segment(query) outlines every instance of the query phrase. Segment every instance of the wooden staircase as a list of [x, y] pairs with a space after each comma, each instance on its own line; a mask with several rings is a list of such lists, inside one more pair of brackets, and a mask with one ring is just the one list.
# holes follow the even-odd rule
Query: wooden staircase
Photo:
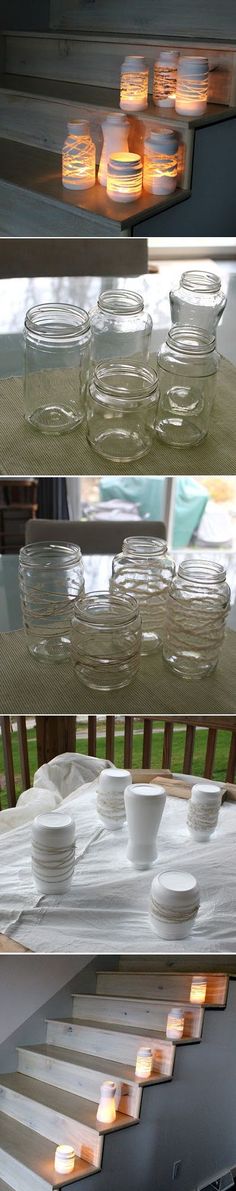
[[[139, 975], [122, 959], [119, 971], [98, 973], [96, 995], [75, 994], [72, 998], [72, 1018], [64, 1020], [47, 1020], [45, 1044], [17, 1047], [17, 1070], [0, 1077], [0, 1191], [47, 1191], [67, 1185], [98, 1172], [103, 1165], [107, 1134], [142, 1124], [142, 1104], [146, 1086], [151, 1087], [155, 1096], [154, 1086], [171, 1081], [174, 1076], [175, 1044], [166, 1038], [167, 1015], [172, 1005], [178, 1006], [184, 1018], [184, 1033], [177, 1046], [201, 1042], [204, 1013], [213, 1008], [225, 1009], [229, 983], [228, 976], [207, 974], [205, 1007], [190, 1003], [192, 974], [161, 974], [144, 970]], [[101, 1084], [106, 1078], [115, 1081], [117, 1111], [115, 1124], [99, 1125], [96, 1116]], [[75, 1149], [76, 1159], [73, 1175], [55, 1175], [54, 1164], [55, 1148], [58, 1143], [69, 1143]], [[150, 1078], [145, 1080], [135, 1075], [137, 1049], [143, 1044], [152, 1046], [153, 1066]]]
[[[218, 127], [218, 154], [224, 139], [224, 124], [230, 122], [230, 142], [233, 152], [236, 123], [235, 51], [229, 46], [207, 46], [210, 66], [210, 99], [206, 115], [196, 118], [184, 117], [155, 108], [150, 98], [147, 112], [129, 118], [129, 146], [142, 154], [146, 132], [158, 125], [176, 127], [179, 141], [178, 164], [178, 185], [174, 194], [160, 197], [143, 192], [140, 199], [127, 205], [112, 203], [99, 183], [89, 191], [73, 193], [64, 189], [61, 182], [61, 152], [69, 119], [89, 119], [99, 161], [102, 143], [101, 123], [110, 110], [119, 108], [119, 86], [120, 66], [125, 53], [144, 53], [151, 67], [164, 41], [154, 39], [144, 42], [137, 38], [134, 44], [121, 37], [69, 33], [63, 36], [53, 33], [6, 33], [0, 37], [0, 149], [1, 161], [0, 184], [0, 234], [29, 235], [92, 235], [105, 236], [146, 234], [149, 220], [152, 233], [154, 220], [158, 232], [158, 215], [170, 209], [173, 221], [179, 204], [188, 201], [197, 185], [195, 162], [205, 151], [204, 129], [212, 130], [213, 146]], [[216, 180], [221, 184], [216, 161]], [[200, 41], [195, 49], [201, 53]]]

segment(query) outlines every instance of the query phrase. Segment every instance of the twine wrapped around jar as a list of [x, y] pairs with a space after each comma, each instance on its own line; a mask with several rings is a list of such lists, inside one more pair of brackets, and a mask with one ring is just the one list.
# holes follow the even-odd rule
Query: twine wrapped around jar
[[187, 824], [190, 831], [194, 838], [200, 842], [207, 840], [214, 831], [217, 825], [222, 796], [221, 788], [214, 783], [199, 784], [193, 785], [191, 797], [188, 805]]

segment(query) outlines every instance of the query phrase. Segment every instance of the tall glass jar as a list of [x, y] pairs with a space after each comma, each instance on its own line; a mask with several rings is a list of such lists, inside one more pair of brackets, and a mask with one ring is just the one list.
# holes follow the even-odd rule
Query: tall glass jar
[[225, 308], [227, 299], [223, 291], [220, 278], [211, 272], [195, 269], [186, 271], [182, 274], [179, 282], [175, 289], [169, 293], [172, 324], [179, 324], [190, 325], [204, 330], [209, 334], [216, 334], [217, 326]]
[[26, 314], [24, 328], [25, 380], [24, 388], [25, 418], [35, 430], [56, 434], [71, 430], [80, 423], [84, 416], [85, 408], [85, 396], [89, 373], [91, 336], [89, 316], [85, 310], [70, 305], [52, 303], [33, 307]]
[[140, 660], [141, 638], [141, 619], [137, 601], [133, 598], [124, 594], [115, 595], [106, 591], [87, 594], [78, 600], [73, 610], [72, 623], [72, 655], [76, 672], [81, 681], [92, 689], [109, 690], [119, 689], [130, 684], [137, 673]]
[[90, 313], [91, 337], [91, 356], [93, 369], [100, 360], [107, 361], [108, 359], [142, 365], [149, 357], [152, 328], [152, 320], [150, 315], [144, 308], [144, 301], [141, 295], [128, 290], [112, 290], [101, 293], [96, 306]]
[[146, 654], [161, 646], [165, 616], [167, 591], [175, 572], [175, 564], [167, 553], [167, 546], [164, 541], [147, 536], [130, 537], [124, 540], [122, 547], [122, 552], [114, 557], [112, 567], [112, 575], [110, 588], [115, 595], [122, 591], [135, 597], [139, 605], [142, 621], [142, 654]]
[[174, 447], [196, 446], [205, 438], [208, 432], [211, 412], [215, 396], [218, 362], [214, 336], [209, 336], [206, 331], [186, 326], [174, 326], [170, 329], [158, 355], [158, 368], [160, 391], [156, 428], [160, 438]]
[[224, 636], [225, 622], [230, 606], [230, 589], [226, 581], [226, 574], [223, 565], [207, 559], [193, 558], [180, 563], [178, 572], [169, 588], [167, 596], [163, 651], [164, 658], [171, 668], [184, 678], [189, 680], [202, 678], [214, 670], [218, 662]]
[[71, 614], [76, 600], [84, 591], [84, 581], [83, 562], [79, 545], [63, 543], [48, 543], [40, 542], [22, 547], [19, 556], [19, 583], [23, 620], [28, 648], [31, 654], [39, 660], [63, 661], [71, 655]]
[[104, 362], [97, 365], [88, 391], [87, 404], [87, 437], [90, 444], [98, 454], [115, 462], [125, 462], [135, 460], [147, 454], [151, 447], [154, 437], [158, 397], [158, 381], [156, 372], [148, 366], [142, 368], [126, 363]]

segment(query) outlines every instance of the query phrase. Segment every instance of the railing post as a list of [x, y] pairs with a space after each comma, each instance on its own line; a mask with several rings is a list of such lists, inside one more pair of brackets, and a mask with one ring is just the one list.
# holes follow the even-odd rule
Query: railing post
[[38, 760], [38, 764], [40, 765], [67, 751], [72, 752], [76, 750], [76, 716], [38, 716], [36, 719], [36, 729]]
[[5, 770], [6, 781], [7, 799], [9, 807], [16, 807], [16, 799], [15, 780], [12, 749], [10, 718], [9, 716], [2, 716], [0, 721], [1, 727], [3, 747], [4, 764]]

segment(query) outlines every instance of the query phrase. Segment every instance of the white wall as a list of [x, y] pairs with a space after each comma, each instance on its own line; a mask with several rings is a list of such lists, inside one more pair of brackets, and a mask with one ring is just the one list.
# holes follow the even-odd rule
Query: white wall
[[5, 955], [0, 957], [0, 1044], [12, 1034], [47, 1001], [52, 997], [79, 972], [91, 962], [93, 956], [58, 956], [40, 955], [34, 956], [18, 955]]

